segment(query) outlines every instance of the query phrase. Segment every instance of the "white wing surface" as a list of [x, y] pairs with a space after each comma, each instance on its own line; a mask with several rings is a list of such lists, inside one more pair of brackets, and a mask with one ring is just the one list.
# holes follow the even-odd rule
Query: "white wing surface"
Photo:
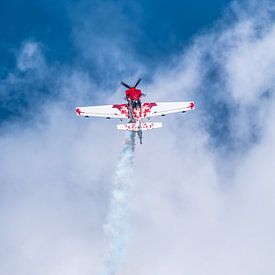
[[152, 103], [143, 103], [142, 107], [143, 113], [143, 117], [163, 116], [169, 114], [180, 112], [184, 112], [192, 110], [196, 107], [193, 101], [188, 101], [186, 102], [172, 102]]
[[113, 118], [117, 118], [121, 119], [128, 118], [129, 116], [128, 111], [127, 104], [118, 104], [114, 105], [107, 105], [97, 106], [77, 107], [76, 109], [76, 113], [78, 116], [91, 117], [96, 117]]

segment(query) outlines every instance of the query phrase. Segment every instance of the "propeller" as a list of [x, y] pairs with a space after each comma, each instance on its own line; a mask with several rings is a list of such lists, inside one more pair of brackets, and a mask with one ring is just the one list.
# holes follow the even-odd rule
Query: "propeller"
[[131, 87], [127, 84], [122, 81], [121, 82], [122, 85], [129, 89], [134, 88], [136, 88], [142, 79], [140, 78], [133, 87]]
[[127, 88], [130, 89], [131, 87], [122, 81], [121, 80], [121, 84]]
[[137, 82], [134, 87], [136, 88], [140, 82], [141, 81], [141, 77]]

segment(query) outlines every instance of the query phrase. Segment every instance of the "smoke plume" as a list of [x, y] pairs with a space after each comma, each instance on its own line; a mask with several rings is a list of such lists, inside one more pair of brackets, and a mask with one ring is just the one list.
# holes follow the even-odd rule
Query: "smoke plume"
[[109, 213], [108, 214], [106, 223], [104, 227], [107, 243], [107, 247], [105, 263], [102, 271], [102, 275], [109, 275], [116, 274], [123, 261], [127, 248], [129, 236], [128, 210], [129, 196], [129, 192], [133, 171], [134, 148], [135, 144], [135, 132], [129, 132], [125, 140], [124, 145], [119, 158], [116, 170], [111, 197]]

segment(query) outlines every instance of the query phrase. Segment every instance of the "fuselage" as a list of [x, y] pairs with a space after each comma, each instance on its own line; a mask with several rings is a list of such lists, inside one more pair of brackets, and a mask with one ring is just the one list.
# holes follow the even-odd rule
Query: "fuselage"
[[140, 143], [142, 143], [142, 129], [141, 125], [142, 121], [142, 107], [140, 99], [142, 95], [142, 94], [141, 90], [137, 89], [134, 87], [130, 88], [125, 91], [126, 99], [128, 103], [128, 112], [130, 120], [129, 122], [134, 124], [137, 129], [138, 129], [137, 133], [140, 140]]

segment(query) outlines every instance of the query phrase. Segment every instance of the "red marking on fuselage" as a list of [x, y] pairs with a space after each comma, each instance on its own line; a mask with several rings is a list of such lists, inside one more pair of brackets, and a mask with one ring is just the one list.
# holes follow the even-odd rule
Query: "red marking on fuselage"
[[[141, 108], [138, 107], [133, 109], [132, 112], [133, 118], [139, 120], [142, 118], [145, 118], [154, 106], [157, 106], [157, 104], [153, 102], [154, 103], [143, 103]], [[129, 105], [127, 104], [116, 104], [111, 107], [119, 110], [122, 115], [125, 115], [125, 117], [129, 118]]]
[[142, 113], [142, 109], [138, 107], [134, 109], [133, 112], [134, 118], [139, 119], [141, 118]]

